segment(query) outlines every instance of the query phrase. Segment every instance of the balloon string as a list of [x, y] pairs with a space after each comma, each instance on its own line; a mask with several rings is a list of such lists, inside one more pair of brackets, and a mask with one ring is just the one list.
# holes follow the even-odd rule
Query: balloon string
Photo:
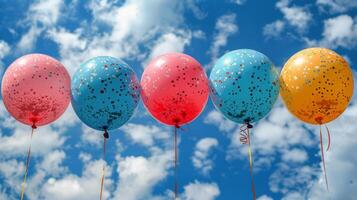
[[177, 129], [180, 127], [176, 125], [174, 129], [174, 194], [175, 200], [178, 198], [178, 189], [177, 172], [177, 167], [178, 169], [177, 162], [178, 158], [177, 147]]
[[107, 139], [109, 138], [109, 134], [108, 134], [107, 130], [103, 130], [105, 131], [103, 135], [103, 159], [104, 161], [102, 171], [101, 183], [100, 192], [100, 200], [102, 200], [103, 189], [104, 187], [105, 174], [106, 158], [106, 147]]
[[[323, 164], [323, 168], [324, 172], [325, 182], [327, 190], [328, 192], [329, 190], [327, 175], [326, 166], [325, 162], [324, 151], [322, 139], [322, 135], [321, 126], [320, 124], [320, 146], [321, 156]], [[328, 134], [329, 136], [329, 133]]]
[[253, 195], [253, 199], [256, 200], [256, 193], [254, 181], [253, 169], [253, 165], [252, 152], [250, 142], [250, 134], [249, 129], [253, 127], [251, 124], [247, 123], [240, 127], [240, 142], [243, 144], [248, 144], [248, 152], [250, 168], [250, 173], [251, 179], [252, 185], [251, 183], [251, 188]]
[[326, 151], [327, 152], [330, 150], [331, 140], [329, 128], [328, 128], [326, 124], [325, 127], [327, 132], [328, 140], [328, 145]]
[[26, 167], [24, 176], [22, 184], [21, 197], [20, 199], [23, 200], [24, 198], [25, 189], [26, 185], [27, 177], [29, 169], [29, 166], [31, 154], [32, 139], [34, 132], [34, 130], [37, 128], [34, 123], [32, 126], [32, 127], [30, 139], [30, 144], [28, 150], [26, 162]]

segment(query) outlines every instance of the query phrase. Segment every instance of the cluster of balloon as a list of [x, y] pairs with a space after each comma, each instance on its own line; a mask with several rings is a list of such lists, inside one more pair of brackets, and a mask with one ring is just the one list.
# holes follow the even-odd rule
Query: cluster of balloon
[[[140, 85], [135, 73], [131, 67], [123, 61], [116, 58], [105, 56], [101, 56], [99, 57], [95, 57], [83, 63], [74, 75], [73, 78], [71, 87], [72, 95], [72, 105], [77, 116], [87, 125], [92, 128], [100, 131], [104, 131], [103, 158], [105, 161], [106, 149], [106, 141], [109, 137], [108, 131], [118, 128], [127, 122], [132, 117], [140, 99]], [[102, 199], [105, 173], [105, 165], [104, 163], [101, 182], [100, 193], [100, 199]]]
[[256, 199], [256, 194], [254, 185], [252, 152], [250, 147], [251, 141], [249, 129], [253, 128], [252, 123], [261, 119], [269, 113], [277, 99], [279, 92], [279, 75], [273, 64], [268, 57], [256, 51], [248, 49], [241, 49], [229, 52], [219, 58], [212, 70], [209, 78], [211, 86], [211, 97], [215, 106], [225, 117], [234, 122], [243, 124], [240, 128], [241, 133], [240, 141], [244, 144], [248, 144], [248, 152], [250, 168], [250, 172], [252, 180], [252, 190], [254, 199]]
[[178, 191], [177, 176], [177, 162], [178, 158], [177, 151], [177, 129], [184, 125], [189, 123], [195, 119], [200, 114], [204, 108], [208, 99], [209, 89], [207, 76], [200, 63], [193, 58], [187, 55], [179, 53], [170, 53], [154, 58], [147, 66], [142, 76], [141, 83], [141, 93], [144, 104], [147, 109], [155, 119], [169, 126], [174, 126], [174, 157], [175, 179], [174, 191], [176, 200]]
[[[64, 112], [68, 106], [70, 101], [70, 77], [64, 66], [60, 62], [49, 56], [41, 54], [28, 54], [17, 59], [10, 65], [3, 76], [2, 85], [2, 95], [5, 106], [9, 113], [17, 120], [32, 127], [31, 136], [31, 140], [37, 126], [40, 126], [48, 124], [59, 118]], [[21, 195], [21, 199], [24, 199], [26, 181], [28, 172], [31, 153], [31, 141], [27, 154], [25, 174], [22, 185]]]
[[[326, 186], [328, 191], [328, 184], [322, 138], [321, 126], [337, 118], [348, 106], [353, 94], [353, 74], [348, 64], [343, 57], [328, 49], [322, 48], [309, 48], [299, 52], [294, 55], [287, 61], [282, 70], [280, 78], [281, 86], [281, 96], [286, 106], [291, 113], [299, 119], [310, 124], [316, 124], [320, 126], [320, 147]], [[330, 132], [326, 125], [325, 125], [328, 137], [328, 143], [326, 151], [330, 149]]]

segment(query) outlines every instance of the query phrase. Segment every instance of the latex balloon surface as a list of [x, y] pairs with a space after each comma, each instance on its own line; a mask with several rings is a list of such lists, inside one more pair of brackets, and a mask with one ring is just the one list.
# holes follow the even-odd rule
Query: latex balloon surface
[[74, 75], [72, 82], [72, 105], [78, 117], [87, 125], [92, 128], [99, 130], [110, 130], [118, 128], [128, 121], [132, 116], [140, 99], [140, 87], [135, 73], [131, 67], [120, 59], [106, 56], [102, 56], [93, 58], [83, 63]]
[[205, 73], [200, 64], [193, 58], [187, 55], [179, 53], [170, 53], [155, 58], [149, 63], [144, 72], [141, 80], [142, 96], [144, 104], [150, 113], [159, 121], [168, 125], [181, 125], [189, 123], [197, 117], [205, 107], [208, 98], [209, 90], [208, 81]]
[[53, 122], [63, 114], [70, 102], [70, 77], [64, 66], [60, 62], [49, 56], [41, 54], [29, 54], [19, 58], [12, 63], [6, 71], [3, 77], [2, 84], [2, 95], [5, 106], [11, 115], [19, 121], [25, 124], [38, 126], [47, 124]]
[[280, 76], [281, 88], [281, 96], [287, 107], [290, 112], [302, 121], [313, 124], [323, 124], [332, 121], [342, 114], [347, 107], [353, 94], [353, 89], [354, 85], [352, 72], [348, 64], [344, 58], [331, 50], [323, 48], [309, 48], [301, 51], [292, 56], [285, 64]]
[[273, 64], [268, 57], [263, 54], [253, 50], [247, 49], [240, 49], [227, 53], [218, 59], [210, 74], [211, 92], [211, 97], [216, 108], [226, 117], [234, 122], [241, 123], [254, 122], [264, 117], [272, 108], [279, 94], [279, 78], [278, 73]]

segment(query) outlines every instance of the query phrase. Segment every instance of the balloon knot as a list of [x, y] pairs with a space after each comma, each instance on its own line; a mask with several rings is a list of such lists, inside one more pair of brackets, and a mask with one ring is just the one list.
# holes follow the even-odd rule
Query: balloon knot
[[108, 139], [109, 137], [109, 132], [108, 134], [107, 129], [105, 129], [104, 132], [103, 137], [104, 135], [104, 138]]
[[253, 127], [253, 125], [248, 122], [246, 124], [248, 129], [254, 128]]
[[175, 128], [179, 129], [181, 127], [177, 124], [173, 125], [175, 126]]
[[315, 120], [319, 125], [322, 125], [323, 123], [322, 124], [323, 118], [324, 117], [318, 116], [320, 117], [316, 117]]
[[32, 127], [31, 125], [32, 129], [37, 129], [37, 125], [36, 127], [35, 122], [33, 122]]

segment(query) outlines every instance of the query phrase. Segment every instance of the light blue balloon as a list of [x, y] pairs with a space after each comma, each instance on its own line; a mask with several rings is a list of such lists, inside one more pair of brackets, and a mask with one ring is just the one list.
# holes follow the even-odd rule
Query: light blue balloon
[[227, 53], [218, 59], [210, 74], [211, 98], [215, 106], [224, 116], [233, 121], [239, 123], [251, 123], [259, 120], [268, 114], [272, 108], [279, 94], [279, 78], [278, 73], [273, 64], [268, 57], [261, 53], [250, 49], [241, 49]]
[[123, 61], [116, 58], [105, 56], [101, 56], [99, 57], [95, 57], [83, 63], [74, 75], [71, 86], [72, 98], [72, 105], [77, 116], [87, 125], [92, 128], [99, 130], [110, 130], [118, 128], [127, 122], [132, 116], [137, 106], [140, 99], [140, 86], [135, 73], [131, 67]]

